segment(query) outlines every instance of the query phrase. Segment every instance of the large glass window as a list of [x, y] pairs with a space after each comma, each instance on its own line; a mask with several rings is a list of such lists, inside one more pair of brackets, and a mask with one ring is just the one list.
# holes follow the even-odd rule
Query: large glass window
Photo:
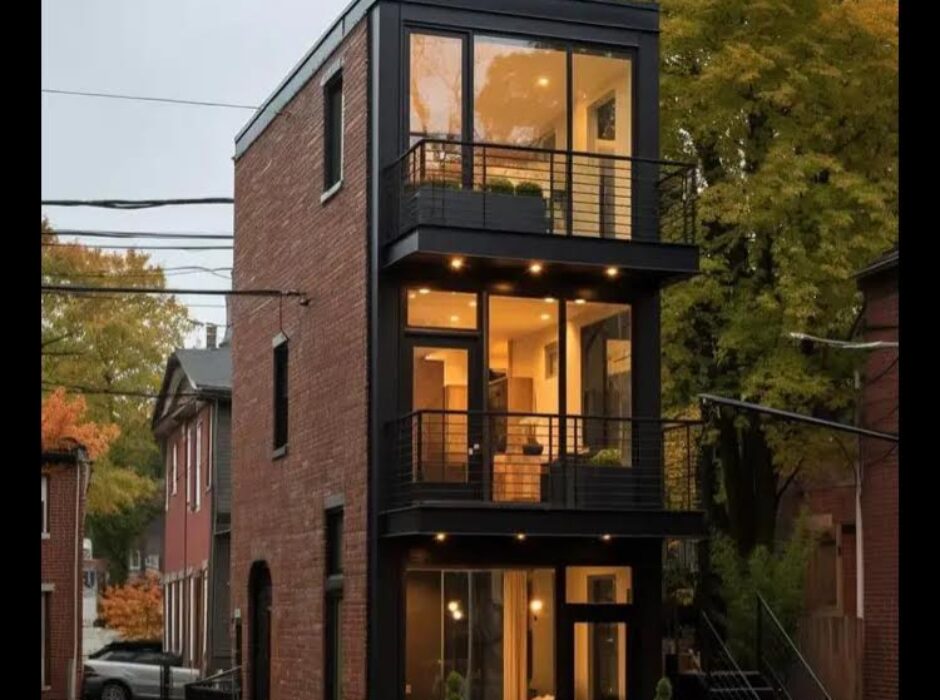
[[554, 573], [549, 570], [421, 570], [408, 572], [406, 584], [406, 696], [415, 700], [444, 700], [451, 697], [479, 700], [523, 700], [555, 696]]
[[575, 692], [574, 700], [626, 700], [626, 691], [627, 625], [623, 623], [593, 623], [586, 622], [574, 624], [575, 665], [574, 670]]
[[414, 476], [422, 481], [441, 482], [458, 482], [467, 480], [468, 454], [468, 427], [469, 351], [463, 348], [420, 346], [413, 349], [412, 408], [419, 416], [418, 429], [414, 436], [413, 454], [417, 457], [416, 464], [420, 466], [420, 473]]
[[434, 138], [460, 141], [462, 134], [463, 84], [462, 57], [463, 53], [463, 41], [460, 37], [415, 33], [410, 34], [410, 129], [412, 142], [422, 138]]
[[632, 413], [631, 313], [628, 305], [577, 301], [567, 303], [567, 406], [569, 415], [581, 416], [578, 420], [569, 421], [569, 450], [583, 455], [595, 464], [627, 466], [631, 463], [631, 424], [628, 420]]
[[559, 301], [551, 299], [492, 296], [489, 300], [489, 369], [487, 407], [492, 414], [490, 435], [493, 442], [493, 499], [499, 501], [541, 501], [545, 466], [557, 458], [560, 440], [558, 421], [544, 414], [558, 414], [558, 375], [552, 359], [558, 348], [558, 323]]
[[477, 328], [477, 295], [473, 293], [465, 293], [450, 291], [436, 291], [423, 287], [409, 289], [407, 293], [407, 323], [408, 327], [453, 329], [458, 330], [473, 330]]
[[597, 567], [580, 566], [566, 568], [566, 598], [568, 603], [589, 604], [631, 604], [633, 597], [632, 582], [632, 569], [628, 567]]

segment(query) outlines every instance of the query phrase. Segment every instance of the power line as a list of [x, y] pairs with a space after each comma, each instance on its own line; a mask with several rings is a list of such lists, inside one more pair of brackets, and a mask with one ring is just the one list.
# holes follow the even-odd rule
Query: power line
[[168, 245], [164, 246], [160, 245], [150, 246], [106, 245], [90, 245], [81, 243], [76, 241], [71, 243], [41, 243], [42, 247], [74, 247], [79, 246], [87, 249], [96, 250], [128, 250], [132, 251], [155, 250], [180, 250], [184, 251], [205, 250], [233, 250], [233, 246], [193, 245], [189, 246], [177, 245], [179, 246]]
[[223, 197], [207, 197], [201, 198], [165, 199], [135, 200], [111, 199], [91, 200], [64, 199], [60, 200], [42, 200], [40, 205], [47, 206], [74, 207], [82, 206], [114, 209], [122, 209], [126, 210], [151, 208], [167, 206], [198, 205], [233, 204], [234, 199]]
[[177, 232], [141, 232], [98, 230], [72, 229], [57, 229], [53, 231], [43, 231], [42, 236], [72, 236], [104, 238], [133, 239], [137, 238], [146, 239], [203, 239], [230, 240], [234, 238], [233, 234], [217, 233]]
[[[87, 395], [100, 395], [155, 399], [160, 398], [160, 394], [152, 391], [134, 390], [114, 389], [103, 387], [92, 387], [81, 385], [74, 385], [60, 384], [53, 382], [44, 381], [42, 382], [45, 391], [52, 391], [60, 387], [74, 393], [79, 393]], [[181, 392], [173, 395], [184, 397], [198, 397], [202, 395], [195, 392]]]
[[872, 350], [886, 348], [899, 348], [899, 343], [895, 341], [875, 341], [863, 342], [845, 341], [823, 338], [802, 333], [792, 332], [787, 335], [792, 338], [798, 340], [803, 340], [848, 350]]
[[285, 297], [301, 297], [304, 301], [308, 297], [304, 292], [292, 290], [285, 291], [268, 289], [246, 290], [181, 289], [165, 288], [121, 287], [86, 286], [79, 285], [41, 285], [41, 292], [46, 293], [99, 293], [114, 294], [118, 293], [137, 294], [162, 294], [240, 296]]
[[169, 267], [143, 270], [133, 272], [50, 272], [42, 274], [64, 278], [92, 278], [117, 279], [127, 277], [133, 278], [166, 275], [164, 276], [200, 273], [202, 272], [215, 274], [233, 271], [231, 267], [219, 267], [213, 268], [202, 266], [173, 266]]
[[145, 96], [136, 96], [118, 93], [106, 93], [82, 91], [50, 89], [42, 88], [41, 92], [50, 94], [101, 98], [164, 103], [197, 106], [251, 110], [258, 110], [257, 106], [231, 103], [180, 99]]

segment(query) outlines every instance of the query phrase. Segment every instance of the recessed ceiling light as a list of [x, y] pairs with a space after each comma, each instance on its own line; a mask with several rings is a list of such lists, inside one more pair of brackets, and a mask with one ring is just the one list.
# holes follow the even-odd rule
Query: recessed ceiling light
[[437, 533], [434, 538], [437, 542], [444, 542], [447, 538], [447, 537], [446, 533]]
[[547, 303], [553, 303], [557, 300], [551, 297], [547, 297], [543, 300]]
[[455, 270], [459, 270], [463, 268], [464, 264], [463, 258], [455, 257], [450, 260], [450, 265], [451, 269]]
[[602, 541], [607, 542], [611, 540], [612, 538], [610, 534], [604, 534], [600, 537]]
[[528, 268], [530, 273], [536, 275], [541, 273], [543, 269], [542, 263], [531, 263]]
[[526, 537], [525, 533], [517, 533], [515, 537], [517, 541], [523, 541], [527, 538]]
[[429, 294], [432, 291], [428, 288], [421, 288], [418, 290], [420, 294], [425, 295]]
[[605, 269], [605, 274], [610, 278], [614, 278], [618, 276], [619, 272], [618, 268], [614, 267], [609, 267]]
[[575, 300], [575, 304], [582, 305], [586, 303], [584, 299], [580, 298], [579, 298]]

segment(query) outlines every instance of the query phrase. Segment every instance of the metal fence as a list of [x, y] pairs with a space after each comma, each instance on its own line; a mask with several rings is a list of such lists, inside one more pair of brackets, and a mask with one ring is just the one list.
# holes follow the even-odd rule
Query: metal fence
[[237, 667], [185, 685], [185, 700], [241, 700], [241, 669]]

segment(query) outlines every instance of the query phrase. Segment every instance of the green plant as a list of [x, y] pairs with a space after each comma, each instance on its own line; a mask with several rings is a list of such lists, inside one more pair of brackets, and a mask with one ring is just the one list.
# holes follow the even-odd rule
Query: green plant
[[593, 466], [623, 466], [620, 450], [613, 448], [606, 448], [599, 451], [589, 459], [589, 463]]
[[488, 192], [498, 194], [515, 194], [515, 187], [509, 179], [505, 178], [493, 178], [488, 180], [485, 185], [485, 190]]
[[464, 679], [458, 672], [452, 671], [447, 677], [445, 684], [445, 700], [464, 700]]
[[528, 196], [543, 197], [543, 188], [537, 183], [529, 181], [522, 181], [515, 188], [515, 194], [519, 196]]
[[656, 686], [654, 700], [671, 700], [673, 695], [673, 691], [671, 683], [668, 678], [662, 677], [658, 682]]

